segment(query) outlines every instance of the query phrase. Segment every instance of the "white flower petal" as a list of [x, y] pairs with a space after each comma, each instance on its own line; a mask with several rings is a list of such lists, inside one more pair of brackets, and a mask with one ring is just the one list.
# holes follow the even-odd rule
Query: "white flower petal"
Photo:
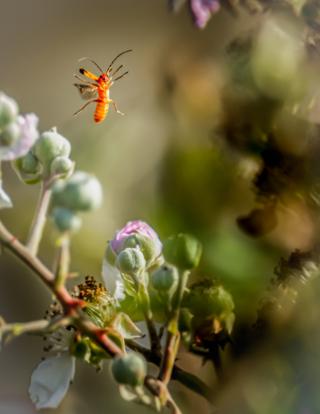
[[[111, 265], [106, 259], [103, 260], [102, 269], [102, 277], [105, 285], [110, 292], [111, 292], [114, 296], [116, 292], [120, 292], [119, 290], [123, 284], [120, 272], [116, 267]], [[122, 294], [123, 296], [123, 292], [122, 290]]]
[[32, 147], [38, 138], [39, 137], [39, 133], [37, 129], [38, 122], [38, 118], [35, 114], [31, 113], [23, 116], [19, 115], [17, 119], [17, 122], [20, 128], [21, 134], [19, 138], [15, 142], [12, 146], [0, 148], [0, 159], [6, 161], [10, 161], [21, 157], [25, 155]]
[[12, 202], [10, 198], [4, 190], [3, 191], [1, 180], [0, 182], [0, 209], [7, 208], [11, 208], [12, 206]]
[[58, 356], [48, 358], [40, 363], [33, 372], [31, 377], [31, 381], [29, 389], [29, 393], [30, 397], [37, 409], [50, 408], [56, 408], [60, 403], [66, 394], [69, 387], [70, 381], [72, 381], [75, 373], [75, 358], [66, 353]]

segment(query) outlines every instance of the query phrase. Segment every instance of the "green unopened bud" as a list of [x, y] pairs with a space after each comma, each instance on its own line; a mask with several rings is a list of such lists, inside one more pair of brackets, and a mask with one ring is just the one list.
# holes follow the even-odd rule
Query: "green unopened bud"
[[53, 210], [52, 214], [52, 218], [55, 225], [57, 229], [61, 232], [75, 232], [79, 230], [81, 226], [82, 222], [81, 218], [74, 212], [70, 210], [65, 208], [60, 208], [58, 207]]
[[190, 291], [185, 300], [185, 304], [191, 311], [195, 315], [202, 318], [210, 316], [218, 316], [222, 314], [232, 312], [234, 308], [234, 304], [232, 296], [222, 285], [215, 285], [211, 280], [204, 280], [191, 286]]
[[164, 256], [167, 261], [172, 264], [176, 266], [180, 269], [186, 270], [191, 269], [198, 266], [201, 257], [202, 251], [202, 247], [200, 243], [197, 239], [190, 235], [180, 233], [176, 236], [172, 236], [164, 242], [163, 251]]
[[117, 383], [122, 384], [129, 385], [135, 387], [143, 385], [144, 380], [147, 372], [147, 368], [146, 363], [143, 357], [139, 354], [133, 352], [113, 359], [111, 365], [111, 371], [113, 376]]
[[57, 157], [63, 156], [64, 157], [69, 157], [71, 150], [71, 146], [68, 140], [54, 130], [47, 131], [41, 134], [33, 149], [34, 154], [43, 165], [45, 169], [49, 169], [52, 161]]
[[3, 146], [10, 146], [14, 144], [17, 141], [21, 134], [21, 132], [20, 128], [18, 124], [14, 122], [12, 122], [3, 129], [0, 135], [0, 145]]
[[89, 211], [99, 207], [102, 202], [102, 189], [99, 181], [94, 176], [84, 172], [76, 171], [67, 181], [56, 183], [53, 189], [53, 201], [54, 205], [64, 207], [76, 211]]
[[31, 153], [33, 152], [28, 152], [24, 157], [20, 158], [16, 161], [16, 165], [19, 170], [20, 171], [25, 174], [36, 174], [40, 172], [40, 164], [36, 157]]
[[146, 262], [142, 252], [137, 248], [126, 248], [120, 252], [116, 260], [116, 264], [120, 271], [129, 275], [136, 274], [144, 270], [146, 266]]
[[151, 274], [151, 283], [154, 288], [160, 292], [166, 293], [167, 292], [173, 293], [177, 286], [178, 282], [178, 278], [179, 278], [177, 269], [173, 266], [165, 264], [161, 266]]
[[52, 162], [50, 167], [50, 171], [52, 175], [66, 176], [71, 173], [74, 167], [74, 162], [72, 161], [67, 157], [63, 156], [60, 156], [55, 158]]
[[142, 252], [147, 263], [147, 264], [152, 263], [156, 259], [159, 254], [159, 250], [158, 246], [154, 241], [154, 240], [149, 237], [139, 234], [135, 234], [131, 236], [130, 236], [126, 239], [124, 244], [124, 248], [131, 247], [135, 247], [139, 248]]
[[15, 120], [18, 114], [18, 106], [15, 100], [14, 100], [3, 93], [0, 93], [0, 128], [4, 128]]

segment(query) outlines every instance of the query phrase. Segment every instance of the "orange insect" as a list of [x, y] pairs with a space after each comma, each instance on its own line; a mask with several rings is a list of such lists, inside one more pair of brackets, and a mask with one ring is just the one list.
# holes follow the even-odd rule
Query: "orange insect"
[[129, 72], [127, 71], [115, 78], [113, 77], [124, 67], [121, 64], [117, 69], [113, 71], [113, 65], [118, 58], [124, 54], [133, 51], [129, 49], [118, 54], [110, 63], [106, 71], [103, 71], [99, 65], [91, 59], [86, 57], [79, 60], [79, 61], [88, 60], [96, 66], [101, 73], [99, 77], [83, 68], [79, 69], [80, 74], [94, 82], [90, 82], [83, 79], [77, 75], [73, 75], [83, 83], [74, 83], [79, 91], [82, 98], [89, 101], [73, 114], [76, 115], [89, 105], [91, 103], [96, 103], [96, 107], [94, 115], [94, 121], [98, 123], [102, 122], [106, 117], [108, 113], [110, 102], [114, 107], [115, 111], [120, 114], [125, 115], [120, 111], [119, 111], [115, 102], [110, 97], [109, 91], [114, 82], [125, 76]]

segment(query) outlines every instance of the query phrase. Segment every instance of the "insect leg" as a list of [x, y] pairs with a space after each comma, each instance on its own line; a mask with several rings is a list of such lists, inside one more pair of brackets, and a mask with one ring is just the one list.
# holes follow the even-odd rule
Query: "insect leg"
[[75, 116], [76, 115], [84, 109], [91, 103], [99, 102], [98, 101], [98, 99], [93, 99], [95, 100], [91, 100], [87, 102], [77, 111], [73, 114]]
[[112, 104], [116, 112], [121, 115], [125, 115], [124, 113], [119, 110], [114, 100], [109, 100], [109, 103], [113, 103]]

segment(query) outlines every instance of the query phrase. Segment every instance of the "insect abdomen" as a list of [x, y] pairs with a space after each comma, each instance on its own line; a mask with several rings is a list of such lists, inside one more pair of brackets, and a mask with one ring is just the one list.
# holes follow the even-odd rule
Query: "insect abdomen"
[[108, 112], [109, 106], [109, 104], [103, 101], [98, 101], [94, 115], [94, 121], [97, 123], [102, 122], [106, 117]]

